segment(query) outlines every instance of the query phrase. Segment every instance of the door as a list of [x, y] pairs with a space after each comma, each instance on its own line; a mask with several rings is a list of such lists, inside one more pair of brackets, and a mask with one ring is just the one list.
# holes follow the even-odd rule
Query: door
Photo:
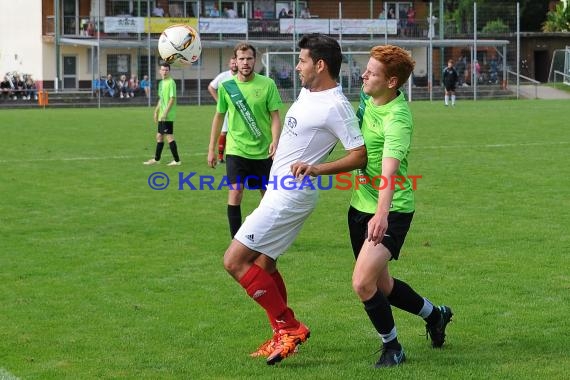
[[534, 76], [537, 81], [544, 83], [548, 82], [549, 71], [549, 67], [548, 51], [544, 50], [538, 50], [534, 52]]
[[63, 90], [77, 90], [77, 56], [63, 56]]

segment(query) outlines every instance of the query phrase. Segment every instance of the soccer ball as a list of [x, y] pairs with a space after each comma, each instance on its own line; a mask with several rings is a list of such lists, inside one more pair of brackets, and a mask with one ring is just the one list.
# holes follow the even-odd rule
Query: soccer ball
[[158, 41], [158, 50], [161, 57], [166, 63], [176, 66], [187, 66], [199, 59], [202, 50], [200, 37], [198, 32], [190, 26], [182, 24], [167, 27], [162, 33]]

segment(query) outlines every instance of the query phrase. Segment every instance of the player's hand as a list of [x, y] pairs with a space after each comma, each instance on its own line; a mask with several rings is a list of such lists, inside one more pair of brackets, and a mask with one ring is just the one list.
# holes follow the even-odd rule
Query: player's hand
[[297, 162], [291, 165], [291, 171], [293, 176], [298, 180], [303, 180], [305, 176], [317, 176], [316, 170], [315, 166], [302, 162]]
[[378, 245], [381, 242], [388, 227], [388, 214], [381, 214], [377, 213], [368, 221], [368, 232], [367, 241], [373, 242], [374, 246]]
[[274, 142], [270, 143], [268, 153], [271, 159], [272, 158], [273, 160], [277, 147], [277, 143], [272, 143]]
[[209, 152], [208, 155], [208, 166], [212, 167], [210, 168], [215, 168], [217, 164], [217, 160], [216, 155], [214, 152]]

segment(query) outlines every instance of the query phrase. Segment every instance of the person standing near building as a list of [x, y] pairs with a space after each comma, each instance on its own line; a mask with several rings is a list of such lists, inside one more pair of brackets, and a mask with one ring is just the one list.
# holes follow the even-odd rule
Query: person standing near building
[[[228, 66], [229, 66], [229, 70], [224, 71], [219, 74], [210, 82], [208, 86], [208, 90], [211, 95], [217, 104], [218, 98], [218, 89], [221, 83], [226, 80], [231, 78], [237, 74], [237, 66], [235, 58], [231, 57], [229, 61]], [[228, 129], [228, 114], [226, 113], [221, 131], [218, 140], [218, 161], [221, 163], [225, 163], [224, 158], [224, 154], [226, 143], [226, 137]]]
[[228, 116], [228, 129], [226, 151], [226, 163], [227, 177], [230, 184], [229, 189], [227, 211], [231, 238], [236, 234], [242, 223], [241, 205], [244, 187], [251, 189], [259, 189], [262, 195], [265, 191], [262, 180], [268, 177], [278, 143], [281, 129], [279, 111], [282, 106], [282, 101], [275, 83], [273, 79], [255, 73], [256, 49], [252, 44], [240, 43], [234, 47], [234, 55], [237, 65], [237, 74], [224, 82], [218, 87], [218, 97], [216, 111], [212, 123], [208, 155], [208, 165], [214, 168], [217, 163], [216, 149], [226, 112]]
[[453, 59], [449, 59], [446, 67], [443, 72], [443, 82], [445, 89], [444, 102], [445, 106], [449, 106], [449, 102], [451, 99], [451, 106], [455, 105], [456, 98], [455, 94], [456, 88], [459, 78], [458, 74], [454, 67], [454, 63]]
[[420, 296], [406, 283], [389, 275], [388, 263], [398, 258], [415, 211], [413, 188], [410, 178], [407, 174], [409, 153], [413, 129], [412, 115], [403, 93], [398, 90], [408, 79], [413, 70], [415, 63], [404, 49], [391, 45], [373, 47], [363, 77], [360, 106], [357, 113], [367, 150], [367, 164], [361, 175], [368, 180], [354, 187], [348, 214], [349, 236], [356, 261], [352, 279], [353, 289], [364, 306], [365, 311], [381, 339], [382, 353], [375, 366], [378, 368], [396, 366], [406, 361], [404, 351], [399, 341], [392, 311], [393, 306], [423, 318], [426, 322], [426, 329], [431, 339], [433, 347], [440, 347], [444, 344], [446, 327], [453, 314], [448, 306], [436, 307], [427, 299]]
[[[303, 36], [298, 44], [300, 51], [296, 69], [303, 87], [297, 99], [286, 114], [283, 129], [269, 178], [273, 181], [259, 205], [248, 217], [237, 233], [224, 255], [224, 265], [229, 274], [244, 288], [248, 295], [264, 309], [269, 318], [274, 335], [252, 353], [251, 357], [266, 357], [266, 364], [273, 365], [295, 353], [297, 347], [310, 337], [310, 329], [298, 320], [293, 311], [288, 305], [286, 285], [277, 268], [277, 260], [295, 240], [305, 221], [315, 208], [318, 199], [317, 176], [329, 175], [364, 167], [366, 160], [366, 148], [352, 107], [342, 92], [341, 86], [337, 83], [342, 62], [342, 54], [338, 41], [326, 35], [313, 34]], [[331, 151], [340, 140], [347, 154], [334, 161], [326, 162]], [[230, 122], [230, 134], [234, 126]]]
[[177, 98], [176, 89], [176, 84], [170, 73], [170, 65], [164, 62], [160, 66], [160, 74], [162, 79], [159, 83], [158, 88], [158, 95], [159, 97], [157, 105], [154, 111], [154, 120], [158, 125], [158, 130], [156, 136], [156, 146], [155, 157], [142, 163], [146, 165], [153, 165], [159, 163], [164, 145], [164, 136], [166, 136], [173, 158], [173, 160], [166, 166], [177, 166], [181, 165], [176, 142], [174, 138], [174, 121], [176, 117]]

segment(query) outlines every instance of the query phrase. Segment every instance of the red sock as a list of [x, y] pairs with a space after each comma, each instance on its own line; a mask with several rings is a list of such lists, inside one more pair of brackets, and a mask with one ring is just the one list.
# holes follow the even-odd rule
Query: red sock
[[253, 264], [241, 279], [240, 284], [246, 291], [248, 295], [256, 301], [267, 313], [273, 321], [274, 320], [279, 329], [299, 326], [299, 322], [294, 317], [292, 310], [287, 307], [273, 278], [267, 272], [257, 265]]
[[[285, 304], [287, 304], [287, 293], [285, 284], [283, 279], [279, 272], [280, 271], [276, 271], [270, 275], [272, 277]], [[276, 321], [276, 318], [268, 314], [268, 318], [270, 322], [272, 328], [274, 332], [278, 331], [279, 327], [279, 326]]]
[[226, 139], [226, 135], [225, 133], [221, 133], [218, 140], [218, 158], [219, 160], [223, 159], [224, 151], [225, 151]]

